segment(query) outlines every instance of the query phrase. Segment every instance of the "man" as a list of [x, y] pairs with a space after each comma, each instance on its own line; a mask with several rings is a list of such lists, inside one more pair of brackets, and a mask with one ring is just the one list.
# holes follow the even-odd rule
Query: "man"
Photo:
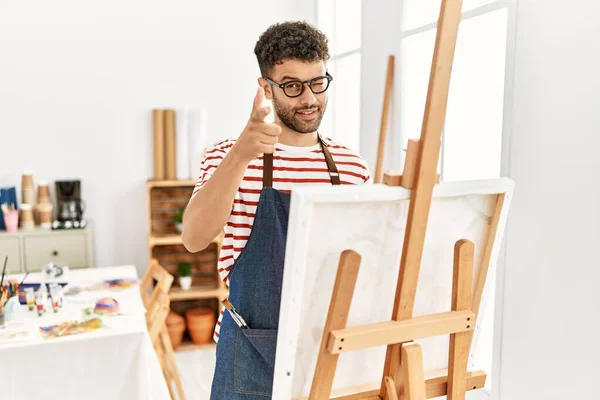
[[[304, 22], [287, 22], [271, 26], [261, 35], [255, 47], [255, 52], [261, 73], [250, 119], [238, 138], [221, 141], [208, 150], [204, 158], [201, 176], [187, 207], [184, 217], [183, 244], [192, 252], [203, 250], [224, 229], [225, 234], [219, 261], [219, 275], [229, 286], [229, 300], [248, 326], [241, 326], [230, 313], [222, 311], [213, 336], [217, 343], [217, 359], [210, 399], [263, 399], [271, 395], [290, 196], [293, 185], [308, 184], [361, 184], [371, 179], [365, 161], [345, 147], [320, 134], [318, 130], [327, 105], [327, 91], [333, 78], [327, 71], [326, 62], [329, 56], [326, 36]], [[263, 96], [272, 101], [274, 111], [274, 124], [265, 122], [265, 118], [272, 110], [262, 105]]]

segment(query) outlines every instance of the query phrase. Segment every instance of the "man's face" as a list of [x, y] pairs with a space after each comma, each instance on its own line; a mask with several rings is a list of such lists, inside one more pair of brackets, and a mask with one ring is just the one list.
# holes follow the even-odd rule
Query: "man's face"
[[[269, 85], [270, 91], [266, 90], [266, 97], [271, 99], [278, 119], [288, 128], [299, 133], [312, 133], [318, 130], [327, 105], [327, 91], [315, 95], [306, 83], [302, 94], [297, 97], [290, 98], [285, 94], [283, 89], [273, 85]], [[286, 60], [281, 64], [275, 65], [269, 77], [272, 81], [282, 84], [297, 80], [304, 81], [309, 81], [314, 78], [327, 75], [324, 61], [310, 62], [304, 62], [296, 60]], [[320, 87], [316, 84], [312, 87], [318, 92]], [[321, 82], [326, 85], [326, 81]], [[296, 89], [300, 87], [295, 85]]]

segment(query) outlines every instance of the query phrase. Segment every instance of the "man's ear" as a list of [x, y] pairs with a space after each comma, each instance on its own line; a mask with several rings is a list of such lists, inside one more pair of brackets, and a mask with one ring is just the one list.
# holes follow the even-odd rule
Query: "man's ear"
[[271, 101], [273, 97], [272, 88], [271, 86], [264, 78], [260, 77], [258, 79], [258, 84], [263, 88], [266, 100], [267, 99]]

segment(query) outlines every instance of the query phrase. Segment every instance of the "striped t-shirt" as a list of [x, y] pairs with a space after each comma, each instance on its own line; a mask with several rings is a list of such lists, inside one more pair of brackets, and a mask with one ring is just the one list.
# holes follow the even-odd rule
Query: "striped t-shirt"
[[[263, 157], [261, 156], [250, 162], [234, 200], [232, 211], [224, 230], [224, 236], [218, 263], [218, 269], [221, 279], [228, 285], [228, 274], [232, 266], [246, 244], [251, 231], [262, 186], [263, 170]], [[277, 143], [273, 156], [273, 189], [289, 192], [293, 185], [306, 184], [332, 184], [323, 152], [319, 143], [309, 147], [295, 147]], [[341, 184], [360, 184], [370, 181], [370, 175], [366, 162], [352, 151], [328, 138], [322, 137], [333, 158], [339, 172]], [[235, 143], [235, 139], [227, 139], [217, 143], [205, 153], [201, 169], [201, 175], [194, 189], [194, 193], [208, 181], [220, 163]], [[218, 341], [220, 326], [224, 310], [222, 310], [214, 332], [214, 340]]]

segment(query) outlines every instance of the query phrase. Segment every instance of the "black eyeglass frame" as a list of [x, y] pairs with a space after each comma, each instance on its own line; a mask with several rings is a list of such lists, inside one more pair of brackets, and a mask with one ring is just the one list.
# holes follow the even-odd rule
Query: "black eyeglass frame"
[[[294, 80], [288, 81], [284, 83], [278, 83], [269, 78], [265, 76], [264, 78], [267, 82], [280, 88], [284, 93], [287, 97], [292, 98], [298, 97], [302, 95], [305, 89], [305, 84], [309, 87], [313, 94], [319, 94], [323, 93], [327, 91], [333, 78], [327, 71], [325, 76], [320, 76], [304, 81], [298, 80]], [[286, 86], [293, 83], [298, 83], [302, 85], [302, 88], [299, 94], [292, 96], [288, 95], [285, 89]], [[324, 90], [316, 92], [315, 91], [312, 86], [313, 82], [320, 79], [324, 79], [327, 81], [327, 85]]]

